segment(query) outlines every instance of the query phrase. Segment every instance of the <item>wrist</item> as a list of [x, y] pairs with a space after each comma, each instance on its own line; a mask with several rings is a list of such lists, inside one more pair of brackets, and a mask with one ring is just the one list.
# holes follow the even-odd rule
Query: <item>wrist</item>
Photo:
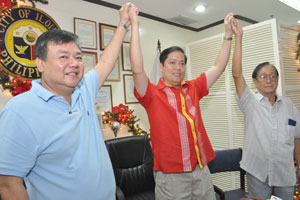
[[232, 36], [223, 36], [223, 40], [230, 40], [231, 41], [232, 40]]
[[129, 28], [126, 24], [121, 21], [120, 21], [119, 25], [123, 27], [126, 31], [126, 33], [129, 29]]

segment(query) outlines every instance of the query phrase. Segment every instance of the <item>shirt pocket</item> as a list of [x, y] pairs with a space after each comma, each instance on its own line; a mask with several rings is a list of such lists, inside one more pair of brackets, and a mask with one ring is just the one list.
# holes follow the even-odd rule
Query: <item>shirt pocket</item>
[[290, 118], [289, 117], [286, 121], [285, 119], [284, 127], [284, 131], [281, 135], [284, 143], [291, 145], [295, 144], [294, 143], [294, 140], [296, 128], [296, 121], [294, 119]]

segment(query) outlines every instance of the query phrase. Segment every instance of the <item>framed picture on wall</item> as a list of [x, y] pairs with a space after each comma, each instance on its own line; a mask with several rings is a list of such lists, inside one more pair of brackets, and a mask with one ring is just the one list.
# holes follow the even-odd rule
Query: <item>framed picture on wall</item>
[[107, 81], [120, 81], [120, 56], [119, 56], [112, 71], [106, 80]]
[[90, 49], [97, 49], [97, 37], [96, 22], [90, 20], [79, 18], [74, 17], [74, 32], [79, 38], [81, 47], [83, 48]]
[[82, 60], [83, 58], [83, 63], [85, 67], [84, 73], [86, 73], [92, 69], [93, 69], [95, 65], [96, 65], [98, 61], [98, 57], [97, 52], [86, 51], [82, 51], [82, 56], [83, 54]]
[[108, 44], [112, 38], [117, 27], [115, 26], [110, 25], [101, 23], [99, 23], [100, 40], [100, 50], [104, 50], [104, 49]]
[[[112, 71], [107, 78], [106, 81], [110, 81], [108, 82], [113, 81], [120, 81], [120, 56], [119, 56], [116, 61], [115, 65]], [[101, 57], [101, 56], [103, 52], [104, 51], [100, 51], [100, 59]]]
[[124, 88], [124, 96], [125, 104], [130, 104], [139, 103], [137, 99], [135, 98], [134, 93], [134, 86], [133, 75], [131, 74], [123, 74]]
[[130, 61], [129, 52], [130, 43], [128, 42], [123, 42], [122, 47], [122, 67], [123, 71], [131, 71]]
[[107, 111], [112, 111], [113, 102], [112, 95], [112, 86], [110, 85], [102, 85], [102, 86], [99, 91], [99, 98], [96, 99], [95, 103], [96, 109], [98, 114], [102, 114], [100, 113]]

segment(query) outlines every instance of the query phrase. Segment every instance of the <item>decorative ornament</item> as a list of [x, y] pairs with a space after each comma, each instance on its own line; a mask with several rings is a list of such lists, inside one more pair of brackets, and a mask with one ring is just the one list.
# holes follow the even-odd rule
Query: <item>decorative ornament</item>
[[116, 122], [118, 122], [120, 127], [120, 124], [123, 124], [128, 126], [129, 128], [128, 132], [132, 132], [134, 136], [135, 135], [149, 135], [148, 133], [141, 128], [140, 128], [139, 124], [137, 124], [135, 123], [141, 119], [136, 119], [136, 116], [133, 115], [134, 110], [130, 110], [127, 106], [123, 104], [119, 104], [119, 106], [116, 106], [112, 108], [112, 113], [111, 111], [107, 111], [102, 114], [103, 125], [104, 124], [109, 124], [112, 128], [114, 131], [116, 137], [115, 129], [116, 130], [118, 126], [117, 126]]
[[300, 200], [300, 190], [299, 192], [300, 187], [299, 184], [296, 184], [295, 191], [294, 195], [293, 200]]
[[39, 2], [43, 4], [48, 4], [48, 0], [12, 0], [11, 3], [12, 6], [16, 6], [18, 5], [25, 4], [27, 1], [31, 3], [33, 8], [34, 8], [36, 7], [35, 2]]
[[3, 70], [0, 70], [0, 86], [2, 86], [2, 89], [5, 90], [9, 90], [9, 92], [11, 92], [13, 96], [15, 96], [22, 93], [27, 91], [31, 89], [32, 85], [31, 80], [27, 80], [20, 76], [11, 77], [8, 73]]
[[114, 132], [115, 137], [117, 137], [117, 133], [120, 128], [120, 123], [118, 121], [114, 121], [112, 125], [112, 128]]

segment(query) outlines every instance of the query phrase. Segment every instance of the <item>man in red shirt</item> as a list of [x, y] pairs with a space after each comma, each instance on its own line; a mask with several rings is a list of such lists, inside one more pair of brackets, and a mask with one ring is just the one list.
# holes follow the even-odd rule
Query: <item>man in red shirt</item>
[[142, 53], [140, 46], [139, 30], [138, 9], [133, 6], [129, 12], [132, 29], [131, 30], [130, 55], [131, 65], [135, 87], [135, 94], [139, 101], [145, 108], [147, 112], [150, 124], [152, 145], [154, 156], [154, 175], [156, 184], [155, 193], [156, 199], [162, 200], [167, 199], [215, 199], [215, 195], [210, 174], [207, 163], [213, 159], [215, 155], [205, 130], [200, 111], [199, 100], [207, 94], [209, 89], [225, 69], [230, 55], [232, 32], [230, 22], [235, 19], [232, 13], [228, 14], [224, 20], [225, 26], [225, 32], [224, 39], [219, 56], [217, 58], [215, 65], [195, 79], [190, 81], [183, 81], [185, 75], [187, 59], [183, 50], [179, 47], [171, 47], [163, 51], [160, 56], [160, 68], [162, 73], [162, 77], [157, 85], [151, 84], [144, 70]]

